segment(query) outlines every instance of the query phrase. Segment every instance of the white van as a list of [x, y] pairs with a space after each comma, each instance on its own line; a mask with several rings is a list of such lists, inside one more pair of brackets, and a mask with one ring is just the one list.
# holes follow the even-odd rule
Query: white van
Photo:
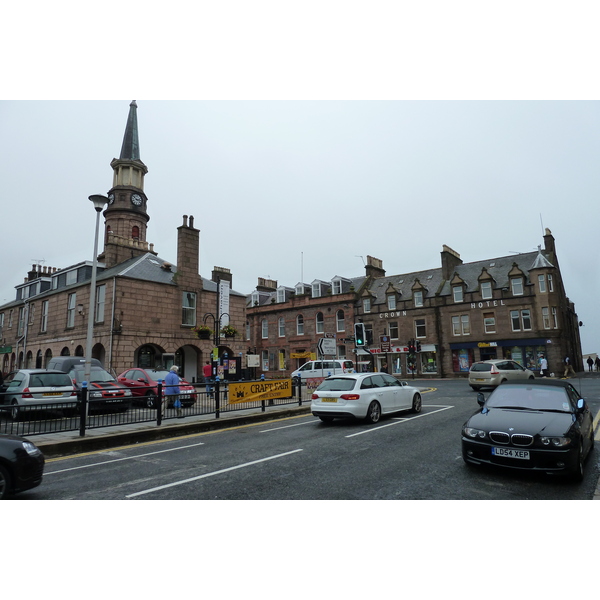
[[290, 377], [305, 379], [317, 377], [322, 378], [327, 377], [331, 375], [343, 373], [355, 373], [354, 364], [351, 360], [337, 359], [339, 360], [325, 360], [311, 361], [306, 363], [292, 373]]

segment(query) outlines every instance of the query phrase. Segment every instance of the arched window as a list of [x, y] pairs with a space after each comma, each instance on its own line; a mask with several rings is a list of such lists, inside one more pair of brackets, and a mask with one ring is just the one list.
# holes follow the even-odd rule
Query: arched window
[[324, 320], [323, 313], [319, 312], [316, 315], [316, 332], [317, 334], [324, 333]]
[[297, 315], [296, 319], [296, 323], [297, 335], [304, 335], [304, 322], [303, 315], [299, 314], [301, 315]]
[[340, 309], [340, 310], [337, 311], [336, 316], [336, 330], [337, 332], [341, 332], [345, 331], [345, 328], [344, 311]]
[[63, 356], [70, 356], [70, 351], [68, 347], [63, 347], [63, 348], [60, 355]]
[[132, 238], [138, 240], [139, 238], [139, 227], [137, 226], [133, 226], [132, 229]]
[[262, 339], [268, 339], [269, 335], [268, 330], [268, 323], [267, 319], [263, 319], [261, 324], [262, 334]]

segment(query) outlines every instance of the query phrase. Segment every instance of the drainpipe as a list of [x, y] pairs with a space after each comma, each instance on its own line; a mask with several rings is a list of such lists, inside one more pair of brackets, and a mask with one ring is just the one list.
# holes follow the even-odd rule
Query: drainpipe
[[110, 331], [109, 354], [108, 367], [109, 365], [109, 372], [111, 371], [112, 367], [113, 340], [114, 336], [114, 320], [116, 297], [116, 277], [113, 277], [112, 303], [111, 322]]

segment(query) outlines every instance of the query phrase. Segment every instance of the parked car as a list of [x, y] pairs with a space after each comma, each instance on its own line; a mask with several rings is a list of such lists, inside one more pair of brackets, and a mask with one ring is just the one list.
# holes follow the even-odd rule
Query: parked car
[[378, 422], [382, 414], [388, 414], [404, 410], [411, 410], [416, 413], [421, 412], [422, 402], [420, 391], [406, 382], [398, 380], [392, 376], [384, 373], [366, 373], [364, 374], [345, 374], [337, 375], [327, 378], [320, 384], [312, 395], [311, 410], [312, 414], [318, 417], [324, 422], [329, 423], [335, 418], [342, 418], [351, 417], [363, 419], [370, 423]]
[[299, 378], [304, 379], [318, 377], [327, 377], [331, 375], [350, 373], [355, 373], [354, 363], [350, 360], [336, 359], [338, 360], [329, 360], [309, 361], [296, 370], [292, 372], [291, 377], [294, 379]]
[[7, 407], [13, 420], [18, 420], [23, 410], [38, 409], [55, 404], [57, 408], [74, 409], [77, 401], [77, 390], [67, 374], [59, 371], [52, 371], [41, 369], [19, 369], [8, 374], [0, 388], [0, 402]]
[[[151, 408], [156, 406], [155, 402], [158, 394], [158, 380], [164, 380], [169, 371], [165, 370], [161, 370], [134, 368], [121, 373], [116, 380], [131, 389], [133, 402], [137, 404], [141, 404]], [[180, 377], [180, 399], [183, 406], [188, 407], [193, 405], [197, 399], [195, 388], [184, 379]]]
[[0, 434], [0, 499], [4, 499], [9, 495], [39, 486], [42, 480], [45, 461], [44, 455], [35, 445], [25, 438], [17, 436]]
[[495, 387], [507, 381], [526, 380], [531, 380], [535, 378], [535, 374], [530, 370], [523, 367], [518, 363], [512, 360], [503, 359], [501, 360], [490, 360], [473, 363], [470, 368], [468, 381], [470, 386], [477, 391], [484, 387]]
[[462, 427], [462, 457], [467, 464], [488, 464], [517, 469], [550, 473], [567, 473], [580, 480], [584, 473], [584, 462], [594, 445], [593, 417], [585, 400], [569, 381], [537, 379], [524, 382], [507, 382], [495, 389], [486, 400], [480, 391], [477, 398], [480, 408]]
[[[117, 381], [110, 373], [101, 367], [101, 363], [96, 359], [92, 359], [88, 389], [89, 411], [105, 410], [126, 411], [131, 405], [132, 391]], [[81, 389], [81, 385], [85, 378], [85, 357], [56, 357], [49, 361], [48, 366], [67, 373], [73, 382], [77, 389]]]

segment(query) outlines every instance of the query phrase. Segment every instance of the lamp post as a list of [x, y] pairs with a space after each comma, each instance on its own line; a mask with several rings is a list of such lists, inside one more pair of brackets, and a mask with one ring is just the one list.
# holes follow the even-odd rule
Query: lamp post
[[99, 228], [100, 214], [108, 202], [108, 198], [101, 195], [93, 195], [88, 198], [93, 202], [94, 208], [96, 212], [96, 217], [94, 247], [90, 288], [90, 294], [88, 316], [85, 357], [84, 374], [84, 381], [89, 383], [91, 372], [91, 360], [93, 332], [93, 327], [95, 312], [96, 280]]

